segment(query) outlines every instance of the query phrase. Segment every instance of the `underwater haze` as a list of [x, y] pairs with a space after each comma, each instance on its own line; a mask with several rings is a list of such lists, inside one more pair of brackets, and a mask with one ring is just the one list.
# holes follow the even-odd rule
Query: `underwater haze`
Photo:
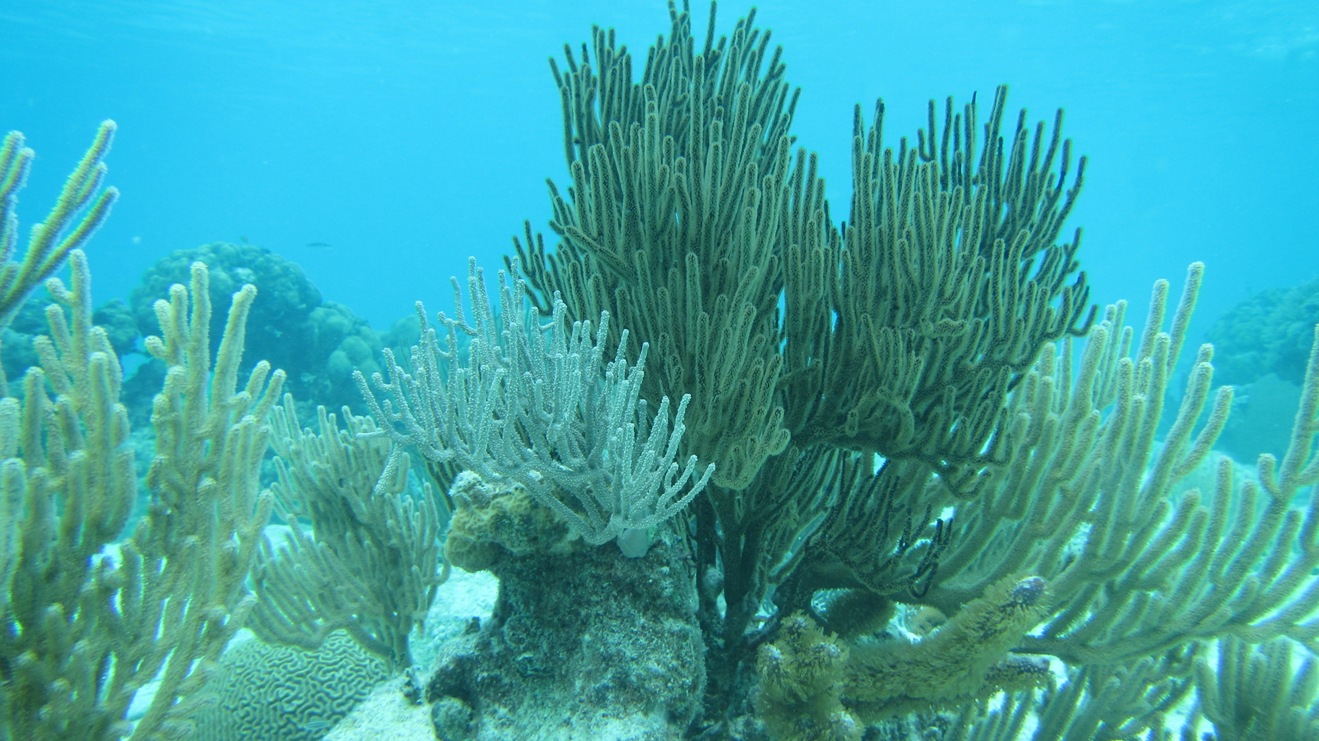
[[[124, 194], [89, 248], [99, 302], [128, 293], [149, 266], [171, 251], [219, 240], [259, 244], [300, 263], [327, 299], [343, 303], [382, 331], [421, 298], [437, 305], [449, 301], [448, 276], [463, 273], [468, 254], [494, 268], [526, 220], [545, 232], [549, 208], [545, 180], [566, 181], [559, 97], [546, 60], [589, 40], [592, 24], [612, 27], [638, 53], [669, 27], [665, 2], [298, 1], [2, 0], [0, 130], [21, 130], [38, 155], [20, 211], [32, 223], [107, 117], [119, 122], [107, 180]], [[932, 2], [767, 0], [756, 4], [759, 22], [783, 46], [789, 82], [803, 90], [794, 123], [798, 144], [819, 153], [837, 219], [849, 192], [852, 107], [886, 102], [888, 145], [924, 126], [928, 99], [991, 100], [996, 84], [1010, 84], [1009, 114], [1026, 107], [1032, 119], [1051, 121], [1057, 108], [1065, 109], [1064, 133], [1089, 160], [1083, 192], [1069, 225], [1085, 229], [1081, 257], [1101, 304], [1125, 297], [1143, 307], [1152, 280], [1165, 276], [1178, 285], [1189, 261], [1204, 260], [1209, 268], [1197, 318], [1202, 325], [1255, 291], [1309, 281], [1319, 269], [1312, 215], [1318, 212], [1319, 4], [1308, 0]], [[725, 34], [754, 4], [740, 0], [720, 3], [717, 31]], [[708, 13], [696, 3], [699, 35]]]
[[[658, 0], [0, 0], [0, 134], [0, 184], [0, 705], [0, 739], [726, 739], [787, 741], [966, 738], [1319, 739], [1319, 0], [729, 0], [687, 8]], [[527, 230], [545, 235], [546, 251], [519, 242], [525, 280], [450, 285], [472, 258], [493, 274]]]

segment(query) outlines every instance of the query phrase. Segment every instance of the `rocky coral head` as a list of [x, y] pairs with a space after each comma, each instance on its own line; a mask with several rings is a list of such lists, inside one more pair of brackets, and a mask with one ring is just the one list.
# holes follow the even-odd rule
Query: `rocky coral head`
[[445, 557], [452, 565], [473, 573], [490, 570], [498, 574], [498, 565], [507, 558], [524, 558], [539, 555], [564, 554], [580, 546], [580, 539], [547, 508], [535, 501], [521, 484], [498, 480], [490, 481], [473, 472], [461, 472], [455, 479], [448, 493], [455, 506], [445, 544]]

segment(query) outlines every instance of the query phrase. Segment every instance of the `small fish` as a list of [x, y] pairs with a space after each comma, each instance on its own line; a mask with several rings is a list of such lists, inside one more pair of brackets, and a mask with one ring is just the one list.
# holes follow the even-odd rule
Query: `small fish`
[[318, 241], [313, 241], [305, 244], [305, 248], [313, 248], [318, 249], [329, 248], [333, 246], [326, 242]]
[[309, 721], [302, 725], [303, 729], [312, 734], [322, 735], [330, 731], [337, 723], [332, 721], [321, 719], [316, 719]]

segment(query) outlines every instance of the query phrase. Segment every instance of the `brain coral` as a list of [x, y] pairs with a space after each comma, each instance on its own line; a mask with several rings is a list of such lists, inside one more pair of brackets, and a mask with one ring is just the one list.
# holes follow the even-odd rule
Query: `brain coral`
[[296, 741], [320, 739], [380, 682], [388, 676], [384, 662], [365, 651], [343, 631], [332, 632], [319, 650], [311, 651], [291, 647], [268, 645], [255, 638], [234, 644], [223, 655], [204, 692], [210, 693], [197, 714], [195, 739], [202, 741]]

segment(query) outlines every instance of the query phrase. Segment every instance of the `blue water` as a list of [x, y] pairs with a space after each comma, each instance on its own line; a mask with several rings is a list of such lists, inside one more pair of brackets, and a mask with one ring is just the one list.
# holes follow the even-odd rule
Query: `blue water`
[[[440, 306], [449, 300], [447, 276], [464, 271], [468, 254], [493, 267], [527, 218], [543, 230], [548, 211], [545, 178], [564, 179], [559, 104], [546, 59], [588, 39], [592, 23], [613, 26], [638, 54], [669, 25], [664, 3], [609, 0], [484, 2], [232, 0], [223, 3], [131, 0], [0, 0], [0, 130], [21, 129], [39, 156], [19, 210], [28, 225], [39, 219], [103, 118], [119, 121], [108, 180], [124, 192], [110, 220], [89, 246], [99, 301], [128, 293], [145, 269], [167, 252], [216, 240], [253, 241], [301, 263], [327, 299], [344, 303], [382, 330], [420, 297]], [[890, 140], [916, 132], [930, 97], [990, 98], [995, 84], [1010, 83], [1012, 108], [1027, 107], [1033, 119], [1050, 119], [1058, 106], [1066, 110], [1065, 131], [1091, 162], [1072, 224], [1086, 230], [1082, 258], [1101, 302], [1130, 296], [1139, 306], [1157, 276], [1179, 281], [1189, 260], [1204, 259], [1209, 267], [1199, 325], [1256, 290], [1306, 281], [1319, 272], [1313, 216], [1319, 213], [1319, 4], [1313, 0], [1168, 2], [811, 2], [773, 0], [759, 3], [759, 20], [785, 48], [790, 81], [804, 89], [795, 128], [799, 143], [821, 153], [837, 217], [848, 195], [851, 106], [886, 99]], [[719, 29], [726, 32], [751, 4], [729, 0], [720, 5]]]

